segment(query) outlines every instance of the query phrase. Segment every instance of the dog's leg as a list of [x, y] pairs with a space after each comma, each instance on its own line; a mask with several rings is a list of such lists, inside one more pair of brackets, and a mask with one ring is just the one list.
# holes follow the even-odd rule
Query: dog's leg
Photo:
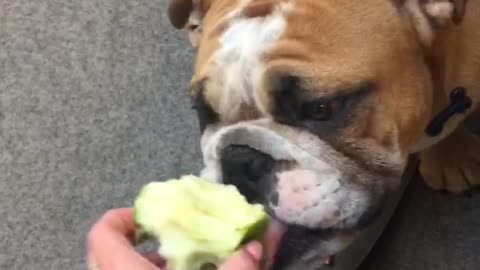
[[465, 192], [472, 188], [480, 185], [480, 138], [473, 134], [465, 127], [462, 125], [448, 137], [434, 146], [420, 153], [420, 173], [428, 185], [433, 188], [439, 190], [444, 190], [455, 193]]

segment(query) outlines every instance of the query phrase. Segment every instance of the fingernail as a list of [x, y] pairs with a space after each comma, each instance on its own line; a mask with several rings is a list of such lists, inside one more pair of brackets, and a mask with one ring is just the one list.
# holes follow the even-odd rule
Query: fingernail
[[246, 245], [245, 249], [250, 256], [252, 256], [255, 261], [258, 262], [261, 260], [262, 256], [263, 247], [262, 246], [258, 241], [253, 241], [255, 242], [250, 242], [250, 243]]

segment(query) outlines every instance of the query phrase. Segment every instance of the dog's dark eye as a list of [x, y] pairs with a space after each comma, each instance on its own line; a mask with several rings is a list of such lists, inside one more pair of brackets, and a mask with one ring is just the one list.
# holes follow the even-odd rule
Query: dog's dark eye
[[344, 98], [340, 97], [341, 98], [336, 98], [331, 100], [325, 101], [315, 101], [304, 104], [302, 110], [302, 115], [305, 120], [311, 120], [324, 121], [328, 120], [336, 113], [340, 111], [343, 107], [345, 102]]

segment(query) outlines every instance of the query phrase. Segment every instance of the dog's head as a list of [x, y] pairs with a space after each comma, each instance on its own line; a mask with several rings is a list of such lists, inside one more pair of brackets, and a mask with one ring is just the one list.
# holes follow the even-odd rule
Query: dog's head
[[[237, 186], [250, 202], [264, 202], [273, 216], [312, 237], [331, 231], [353, 233], [367, 226], [381, 210], [385, 199], [399, 186], [402, 172], [413, 147], [423, 135], [424, 129], [432, 115], [432, 79], [428, 62], [436, 34], [446, 23], [459, 21], [463, 13], [465, 1], [421, 0], [394, 1], [384, 0], [355, 1], [349, 0], [171, 0], [168, 11], [172, 24], [177, 28], [187, 28], [197, 53], [190, 93], [201, 122], [202, 136], [201, 142], [205, 165], [203, 176]], [[315, 244], [315, 239], [302, 237], [284, 244], [294, 246], [302, 255]], [[323, 253], [336, 252], [342, 245], [337, 243]]]

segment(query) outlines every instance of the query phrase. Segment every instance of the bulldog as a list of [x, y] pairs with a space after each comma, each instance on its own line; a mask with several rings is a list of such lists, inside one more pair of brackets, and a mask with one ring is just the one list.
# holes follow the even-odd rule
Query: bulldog
[[480, 141], [464, 127], [464, 121], [478, 110], [480, 94], [480, 1], [439, 0], [169, 0], [168, 15], [174, 28], [186, 30], [196, 53], [194, 72], [189, 92], [199, 117], [204, 168], [201, 176], [223, 183], [235, 185], [249, 201], [263, 203], [273, 218], [288, 227], [273, 265], [273, 269], [316, 269], [331, 255], [336, 254], [345, 248], [384, 211], [385, 201], [400, 188], [401, 178], [410, 155], [417, 154], [420, 158], [420, 173], [431, 188], [458, 193], [467, 191], [480, 183]]

